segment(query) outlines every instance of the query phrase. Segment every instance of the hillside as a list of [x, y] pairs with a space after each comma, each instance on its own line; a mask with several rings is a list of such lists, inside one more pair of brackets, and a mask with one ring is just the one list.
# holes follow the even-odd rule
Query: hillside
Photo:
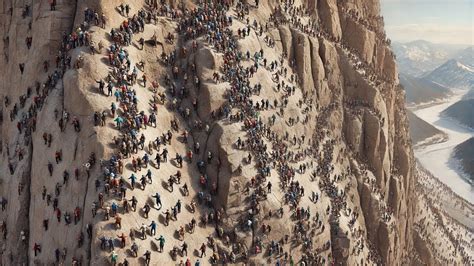
[[[456, 245], [448, 233], [438, 236], [447, 248], [427, 253], [417, 247], [430, 242], [429, 238], [418, 239], [420, 233], [415, 227], [418, 213], [417, 174], [410, 139], [403, 90], [399, 84], [396, 64], [384, 32], [379, 1], [246, 1], [130, 1], [118, 6], [116, 1], [96, 0], [68, 1], [34, 1], [29, 4], [16, 0], [0, 2], [0, 51], [0, 71], [4, 74], [0, 87], [2, 101], [0, 179], [1, 212], [0, 265], [169, 265], [188, 262], [192, 265], [265, 264], [346, 265], [414, 265], [451, 262], [461, 264], [470, 258], [465, 244]], [[434, 226], [435, 217], [431, 216], [422, 220]]]
[[471, 66], [462, 64], [462, 63], [454, 59], [451, 59], [445, 63], [423, 77], [426, 79], [439, 84], [446, 87], [456, 89], [470, 89], [474, 87], [474, 68]]
[[465, 100], [474, 99], [474, 89], [469, 90], [465, 95], [464, 95], [462, 99]]
[[406, 94], [406, 98], [407, 104], [411, 105], [415, 105], [425, 103], [435, 102], [443, 99], [449, 96], [451, 92], [448, 88], [445, 87], [430, 81], [430, 80], [423, 78], [418, 78], [405, 74], [400, 74], [400, 83], [405, 90]]
[[442, 112], [442, 116], [443, 115], [447, 116], [470, 128], [474, 128], [474, 99], [470, 99], [466, 100], [462, 100], [452, 105]]
[[474, 184], [474, 138], [471, 138], [466, 141], [456, 146], [455, 150], [454, 151], [453, 157], [459, 161], [461, 165], [463, 170], [468, 176], [471, 183], [472, 184]]
[[415, 147], [417, 146], [421, 146], [429, 144], [442, 142], [446, 140], [447, 136], [445, 133], [439, 130], [430, 124], [421, 119], [412, 112], [407, 110], [407, 115], [409, 122], [411, 139]]
[[461, 63], [472, 68], [474, 68], [474, 46], [470, 46], [462, 50], [455, 54], [454, 58]]

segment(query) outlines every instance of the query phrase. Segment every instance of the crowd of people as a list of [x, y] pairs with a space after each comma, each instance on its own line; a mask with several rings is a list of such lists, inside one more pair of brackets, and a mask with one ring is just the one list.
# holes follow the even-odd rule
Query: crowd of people
[[[10, 120], [18, 119], [17, 130], [26, 137], [23, 146], [27, 146], [36, 127], [36, 117], [49, 93], [55, 88], [65, 72], [72, 68], [71, 49], [87, 46], [92, 54], [99, 53], [105, 48], [109, 73], [97, 81], [97, 93], [110, 99], [110, 108], [92, 113], [93, 126], [104, 127], [112, 119], [119, 134], [113, 137], [114, 153], [109, 159], [98, 159], [93, 152], [82, 167], [77, 167], [61, 172], [62, 182], [57, 182], [53, 189], [42, 187], [42, 200], [53, 209], [56, 222], [72, 226], [82, 220], [84, 210], [78, 206], [70, 210], [59, 207], [61, 191], [69, 184], [71, 174], [78, 182], [81, 176], [95, 177], [96, 200], [92, 204], [92, 217], [111, 223], [119, 234], [98, 236], [101, 250], [107, 253], [112, 264], [130, 265], [129, 259], [116, 249], [130, 248], [134, 257], [142, 257], [148, 266], [156, 254], [150, 250], [141, 250], [141, 242], [150, 237], [158, 242], [157, 252], [166, 253], [182, 265], [198, 265], [205, 259], [214, 264], [246, 261], [251, 257], [262, 253], [276, 261], [276, 265], [299, 263], [305, 265], [334, 263], [329, 251], [332, 247], [331, 241], [316, 244], [316, 237], [328, 230], [325, 225], [327, 216], [331, 217], [331, 224], [339, 224], [341, 212], [350, 218], [348, 226], [357, 240], [351, 254], [359, 254], [366, 248], [370, 249], [370, 261], [381, 262], [380, 257], [364, 239], [364, 232], [355, 226], [361, 210], [353, 209], [347, 205], [348, 182], [342, 190], [340, 186], [350, 174], [351, 169], [346, 169], [339, 173], [334, 167], [334, 154], [347, 152], [334, 150], [336, 143], [342, 140], [331, 135], [327, 128], [329, 115], [339, 107], [336, 100], [327, 106], [321, 107], [314, 100], [315, 91], [305, 91], [298, 97], [300, 79], [293, 70], [298, 63], [294, 60], [286, 63], [287, 53], [280, 54], [278, 60], [271, 60], [263, 49], [252, 54], [239, 44], [254, 33], [270, 48], [275, 47], [275, 41], [268, 33], [272, 28], [287, 23], [307, 34], [334, 42], [346, 50], [356, 69], [365, 69], [364, 75], [374, 86], [391, 81], [386, 77], [382, 77], [359, 59], [358, 52], [350, 49], [343, 41], [324, 30], [320, 22], [303, 18], [309, 14], [306, 8], [285, 0], [273, 10], [268, 23], [250, 21], [247, 14], [258, 6], [258, 1], [252, 4], [244, 1], [227, 1], [199, 3], [197, 7], [188, 9], [182, 4], [176, 7], [150, 0], [144, 8], [135, 11], [127, 4], [118, 5], [117, 10], [124, 20], [118, 27], [109, 29], [110, 45], [93, 42], [92, 26], [108, 28], [106, 16], [88, 8], [84, 12], [84, 21], [69, 34], [64, 33], [56, 60], [56, 67], [45, 82], [36, 84], [36, 96], [30, 87], [11, 108]], [[226, 210], [216, 202], [220, 193], [217, 182], [210, 177], [207, 169], [221, 163], [212, 152], [201, 149], [199, 142], [190, 131], [210, 133], [212, 124], [220, 120], [242, 124], [246, 137], [236, 139], [235, 148], [248, 154], [242, 167], [255, 167], [257, 175], [249, 179], [244, 188], [245, 195], [249, 200], [247, 211], [240, 217], [239, 227], [230, 229], [225, 226]], [[202, 46], [222, 54], [225, 64], [212, 75], [214, 83], [228, 83], [224, 104], [210, 113], [210, 119], [202, 121], [196, 113], [200, 102], [192, 92], [200, 89], [201, 82], [196, 65], [187, 59]], [[129, 50], [135, 48], [142, 50], [148, 46], [157, 47], [159, 42], [156, 34], [147, 39], [136, 37], [143, 34], [148, 24], [157, 24], [162, 16], [176, 23], [177, 38], [171, 32], [166, 38], [168, 45], [174, 45], [175, 37], [181, 45], [169, 54], [163, 49], [160, 60], [165, 70], [160, 80], [151, 80], [145, 71], [146, 62], [134, 62]], [[177, 223], [186, 211], [194, 214], [199, 208], [201, 216], [180, 226], [176, 232], [181, 246], [168, 247], [166, 237], [159, 233], [160, 218], [155, 221], [150, 211], [163, 210], [159, 215], [164, 226]], [[157, 177], [156, 172], [164, 167], [176, 167], [176, 174], [170, 175], [165, 184], [170, 194], [176, 185], [182, 196], [169, 206], [162, 201], [163, 191], [151, 191], [150, 186]], [[300, 177], [311, 172], [312, 179], [317, 180], [322, 193], [330, 199], [331, 204], [322, 212], [313, 212], [304, 200], [305, 194], [316, 205], [324, 195], [303, 186]], [[80, 133], [83, 119], [65, 110], [55, 110], [55, 118], [62, 133], [70, 123], [76, 132]], [[292, 219], [291, 233], [275, 240], [270, 233], [272, 228], [266, 219], [281, 219], [285, 213]], [[158, 115], [162, 108], [167, 108], [177, 116], [163, 134], [150, 137], [146, 130], [163, 126]], [[182, 169], [185, 163], [197, 169], [200, 188], [196, 196], [187, 205], [190, 186], [187, 175]], [[193, 234], [197, 226], [215, 228], [216, 233], [209, 236], [199, 246], [191, 247], [187, 233]], [[24, 158], [25, 150], [18, 142], [14, 154], [6, 144], [10, 174], [14, 175], [17, 163]], [[279, 189], [283, 195], [283, 206], [262, 215], [269, 194]], [[148, 222], [124, 232], [123, 218], [137, 212]], [[77, 237], [77, 247], [82, 248], [87, 238], [92, 243], [94, 223], [88, 221]], [[58, 175], [55, 165], [64, 164], [60, 149], [55, 151], [46, 166], [51, 177]], [[306, 125], [315, 120], [318, 127], [311, 136], [292, 133], [294, 127]], [[270, 71], [275, 88], [264, 88], [255, 76], [261, 71]], [[138, 90], [145, 88], [152, 93], [148, 109], [141, 110]], [[378, 118], [382, 116], [366, 102], [346, 101], [345, 106], [369, 108]], [[188, 150], [183, 154], [170, 154], [173, 140], [184, 144]], [[237, 231], [250, 231], [254, 238], [251, 246], [245, 246]], [[255, 100], [265, 89], [275, 89], [279, 98]], [[65, 262], [68, 249], [57, 247], [54, 252], [56, 262]], [[290, 102], [296, 102], [299, 115], [289, 115], [287, 109]], [[50, 147], [53, 140], [51, 132], [42, 132], [45, 146]], [[35, 258], [43, 251], [38, 238], [33, 247]], [[384, 222], [390, 221], [390, 210], [381, 205]], [[286, 131], [281, 135], [273, 127], [279, 123], [285, 123]], [[195, 259], [187, 254], [192, 247], [199, 251], [199, 259]], [[80, 265], [84, 262], [82, 257], [73, 256], [71, 265]], [[150, 195], [152, 202], [138, 200], [138, 193]], [[7, 226], [4, 220], [0, 226], [5, 240], [7, 236]], [[31, 106], [18, 117], [26, 102], [32, 97]], [[83, 57], [77, 57], [73, 66], [82, 67]], [[43, 219], [43, 229], [48, 232], [51, 221]], [[294, 246], [301, 247], [300, 256], [294, 257]], [[2, 196], [1, 204], [3, 211], [9, 200]], [[29, 37], [25, 41], [29, 50], [33, 39]], [[5, 96], [5, 107], [11, 105], [11, 99]], [[56, 1], [50, 1], [52, 11], [56, 10]], [[47, 73], [50, 69], [48, 61], [43, 66]], [[237, 20], [242, 27], [232, 30]], [[207, 256], [207, 248], [211, 249], [211, 255]], [[25, 65], [19, 65], [22, 74]], [[21, 235], [27, 240], [26, 231]]]

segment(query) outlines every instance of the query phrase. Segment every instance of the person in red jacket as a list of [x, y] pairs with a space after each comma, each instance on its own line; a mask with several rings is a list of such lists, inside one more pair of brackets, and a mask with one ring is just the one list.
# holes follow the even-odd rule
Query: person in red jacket
[[56, 214], [58, 222], [61, 222], [61, 212], [59, 208], [57, 209], [56, 210]]
[[40, 254], [41, 252], [41, 245], [37, 244], [39, 243], [34, 243], [33, 249], [35, 254], [35, 258], [39, 252]]
[[80, 219], [81, 211], [82, 210], [78, 207], [76, 207], [74, 211], [74, 221], [76, 225]]

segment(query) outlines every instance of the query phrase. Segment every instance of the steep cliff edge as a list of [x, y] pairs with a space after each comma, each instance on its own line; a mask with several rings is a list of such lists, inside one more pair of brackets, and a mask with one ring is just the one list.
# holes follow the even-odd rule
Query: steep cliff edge
[[[162, 265], [173, 260], [198, 260], [202, 245], [212, 248], [199, 260], [268, 263], [285, 260], [352, 265], [371, 263], [397, 265], [415, 261], [414, 244], [424, 241], [413, 233], [416, 198], [414, 191], [416, 177], [404, 104], [404, 93], [398, 84], [396, 64], [384, 35], [378, 1], [337, 1], [333, 0], [280, 2], [271, 0], [248, 3], [222, 1], [209, 3], [187, 2], [130, 1], [123, 11], [112, 0], [60, 1], [52, 9], [48, 0], [30, 2], [12, 0], [0, 2], [1, 70], [2, 121], [1, 131], [0, 191], [7, 209], [0, 213], [3, 232], [1, 258], [4, 265], [71, 263], [102, 265], [117, 257], [117, 262], [144, 263], [145, 250], [151, 250], [151, 264]], [[146, 239], [141, 233], [143, 224], [149, 237], [151, 220], [158, 222], [157, 235]], [[164, 250], [159, 252], [160, 234], [166, 240]], [[131, 211], [132, 197], [138, 200], [137, 211]], [[122, 249], [119, 237], [123, 232], [127, 237]], [[131, 243], [138, 245], [138, 256], [133, 255]], [[152, 207], [149, 215], [144, 214], [145, 203]], [[184, 242], [189, 246], [185, 255], [180, 251]], [[156, 193], [160, 194], [162, 208], [156, 201]], [[170, 218], [180, 203], [176, 219]], [[197, 219], [196, 229], [192, 229], [191, 219]], [[157, 163], [156, 153], [163, 154]], [[199, 202], [193, 211], [192, 201]], [[29, 48], [27, 37], [33, 38]], [[181, 187], [187, 183], [188, 193]]]

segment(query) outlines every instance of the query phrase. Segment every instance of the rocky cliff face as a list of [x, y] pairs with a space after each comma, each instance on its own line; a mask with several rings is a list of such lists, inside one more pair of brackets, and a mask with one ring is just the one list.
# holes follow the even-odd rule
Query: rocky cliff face
[[[4, 223], [1, 258], [4, 265], [35, 264], [42, 265], [64, 260], [68, 264], [73, 260], [88, 264], [103, 264], [110, 260], [110, 251], [101, 247], [101, 238], [115, 238], [123, 232], [127, 235], [154, 220], [159, 221], [158, 234], [166, 238], [165, 252], [157, 252], [158, 240], [126, 239], [126, 248], [114, 250], [120, 261], [144, 262], [130, 255], [130, 243], [137, 242], [140, 256], [150, 249], [152, 264], [166, 263], [173, 259], [171, 248], [181, 246], [184, 241], [175, 233], [192, 219], [217, 214], [221, 217], [215, 226], [200, 222], [193, 234], [183, 236], [191, 251], [181, 259], [197, 260], [195, 253], [214, 231], [223, 230], [224, 236], [216, 238], [216, 254], [230, 256], [232, 251], [240, 261], [271, 262], [280, 259], [269, 246], [273, 240], [280, 243], [283, 253], [288, 252], [294, 261], [304, 260], [327, 264], [331, 261], [351, 265], [373, 262], [391, 265], [408, 263], [413, 245], [412, 229], [415, 204], [413, 160], [404, 105], [404, 93], [398, 84], [396, 64], [384, 36], [378, 1], [332, 0], [282, 2], [269, 0], [254, 4], [223, 2], [204, 5], [198, 2], [162, 3], [153, 11], [154, 1], [130, 1], [130, 15], [120, 14], [113, 1], [58, 1], [54, 11], [47, 0], [28, 2], [11, 0], [0, 2], [1, 95], [2, 99], [0, 193], [8, 203], [0, 215]], [[169, 145], [158, 147], [160, 154], [166, 147], [171, 157], [178, 153], [186, 157], [184, 166], [177, 169], [174, 161], [150, 166], [154, 181], [143, 190], [130, 190], [132, 159], [150, 154], [151, 161], [158, 151], [153, 144], [128, 157], [121, 154], [124, 169], [116, 175], [123, 178], [127, 198], [137, 197], [139, 209], [147, 202], [154, 206], [153, 194], [161, 193], [163, 210], [153, 209], [147, 219], [141, 211], [127, 212], [122, 209], [123, 200], [108, 173], [110, 156], [120, 154], [122, 137], [130, 133], [118, 128], [109, 110], [112, 102], [116, 103], [119, 115], [127, 119], [129, 102], [121, 102], [98, 91], [97, 81], [106, 78], [110, 72], [112, 92], [124, 90], [123, 83], [137, 96], [136, 113], [157, 114], [157, 127], [131, 124], [149, 142], [166, 133], [172, 121], [177, 121], [178, 128]], [[178, 170], [182, 171], [181, 184], [188, 183], [190, 196], [183, 195], [182, 190], [168, 191], [167, 179]], [[144, 20], [144, 29], [131, 29], [131, 42], [110, 35], [112, 28], [118, 29]], [[163, 211], [174, 206], [179, 198], [184, 209], [168, 227], [163, 226]], [[118, 203], [122, 226], [117, 230], [112, 219], [103, 219], [106, 208]], [[110, 60], [113, 42], [121, 43], [129, 60]], [[196, 212], [189, 212], [191, 199], [210, 194], [211, 203], [198, 205]], [[116, 69], [131, 73], [137, 64], [137, 81], [121, 82]], [[73, 32], [90, 36], [92, 48], [70, 39]], [[92, 217], [93, 202], [99, 202], [99, 193], [105, 197], [97, 216]], [[94, 112], [105, 111], [104, 126], [94, 124]], [[201, 145], [191, 161], [186, 155], [197, 143]], [[68, 212], [74, 221], [67, 225], [63, 218]], [[92, 152], [98, 162], [88, 169]], [[200, 176], [207, 176], [207, 186], [200, 185]], [[143, 168], [134, 174], [139, 178], [148, 171]], [[34, 244], [41, 244], [41, 252], [35, 255]], [[86, 7], [93, 11], [90, 19], [85, 16]], [[190, 133], [185, 142], [180, 136], [185, 131]], [[26, 37], [32, 37], [31, 47], [27, 48]], [[89, 238], [86, 225], [93, 227]], [[238, 137], [246, 144], [237, 146]], [[65, 256], [55, 257], [56, 249]], [[56, 152], [63, 155], [56, 163]], [[74, 222], [76, 208], [81, 211]], [[137, 41], [145, 39], [144, 47]], [[45, 219], [50, 227], [45, 231]], [[149, 84], [155, 80], [159, 86]]]

